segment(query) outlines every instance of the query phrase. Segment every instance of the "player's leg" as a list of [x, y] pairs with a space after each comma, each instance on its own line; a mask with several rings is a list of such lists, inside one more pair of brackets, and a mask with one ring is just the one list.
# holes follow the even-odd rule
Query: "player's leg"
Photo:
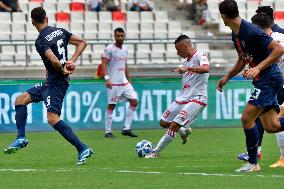
[[[259, 134], [258, 148], [257, 157], [257, 158], [259, 161], [262, 157], [261, 148], [263, 136], [264, 134], [264, 129], [262, 124], [260, 120], [260, 118], [257, 118], [255, 122], [255, 128], [256, 126]], [[249, 158], [248, 153], [246, 152], [241, 154], [240, 154], [236, 157], [240, 160], [245, 161], [247, 162]]]
[[135, 112], [136, 112], [138, 104], [138, 98], [136, 93], [134, 90], [134, 89], [131, 84], [127, 84], [129, 85], [124, 86], [122, 90], [123, 90], [121, 96], [122, 98], [127, 99], [129, 103], [129, 107], [127, 108], [125, 120], [124, 127], [122, 131], [122, 135], [133, 137], [138, 137], [138, 135], [134, 134], [131, 128], [131, 124], [133, 120]]
[[[166, 110], [162, 114], [160, 122], [159, 121], [160, 126], [166, 129], [168, 129], [173, 121], [180, 111], [185, 105], [186, 104], [179, 104], [175, 102], [172, 103], [172, 104], [168, 106]], [[178, 131], [183, 141], [183, 144], [185, 144], [187, 140], [188, 135], [191, 133], [191, 129], [190, 128], [180, 127], [180, 129]]]
[[[158, 157], [159, 152], [165, 148], [175, 137], [177, 132], [179, 131], [181, 127], [186, 125], [188, 123], [192, 123], [197, 117], [204, 108], [204, 106], [200, 104], [193, 102], [189, 102], [188, 104], [184, 105], [178, 114], [174, 119], [170, 125], [166, 133], [160, 140], [155, 148], [154, 148], [152, 153], [148, 155], [145, 156], [145, 158], [153, 158]], [[161, 117], [164, 118], [165, 114]]]
[[90, 157], [93, 153], [93, 150], [85, 144], [78, 138], [70, 127], [60, 118], [62, 106], [65, 95], [68, 88], [68, 85], [66, 86], [46, 87], [45, 91], [43, 93], [43, 97], [45, 105], [47, 109], [47, 119], [49, 124], [57, 131], [71, 144], [76, 147], [76, 148], [78, 152], [78, 160], [77, 165], [83, 164], [86, 162], [86, 158]]
[[121, 95], [121, 87], [117, 86], [112, 86], [112, 88], [111, 89], [107, 88], [107, 97], [108, 103], [107, 108], [105, 114], [105, 137], [108, 138], [112, 138], [116, 137], [111, 133], [112, 120], [113, 112], [116, 106], [117, 102], [118, 102]]
[[115, 137], [112, 133], [111, 131], [112, 121], [113, 112], [115, 108], [116, 105], [114, 104], [108, 104], [107, 107], [105, 114], [105, 137], [108, 138], [115, 138]]
[[[283, 132], [276, 133], [277, 141], [280, 151], [280, 159], [276, 162], [274, 164], [270, 165], [271, 168], [284, 167], [284, 132], [282, 131]], [[281, 116], [284, 116], [284, 109], [283, 104], [280, 108], [280, 113], [277, 115]]]
[[259, 136], [258, 134], [258, 130], [254, 123], [255, 123], [256, 118], [260, 115], [263, 110], [263, 108], [259, 108], [249, 103], [246, 106], [241, 118], [242, 124], [246, 138], [246, 144], [247, 150], [249, 157], [248, 162], [245, 164], [239, 169], [235, 170], [237, 172], [248, 172], [261, 170], [257, 162], [257, 152]]
[[27, 146], [28, 144], [28, 140], [26, 139], [25, 130], [27, 115], [27, 105], [32, 102], [37, 102], [42, 101], [41, 88], [42, 90], [42, 84], [37, 84], [26, 92], [23, 93], [16, 98], [15, 103], [15, 109], [16, 113], [15, 116], [16, 124], [18, 132], [17, 138], [5, 149], [4, 148], [4, 153], [9, 154], [14, 153], [18, 150]]
[[131, 128], [131, 124], [133, 120], [135, 112], [137, 109], [138, 103], [137, 99], [129, 99], [129, 106], [126, 112], [126, 114], [124, 126], [122, 131], [122, 135], [133, 137], [138, 137], [138, 135], [137, 135], [133, 132]]

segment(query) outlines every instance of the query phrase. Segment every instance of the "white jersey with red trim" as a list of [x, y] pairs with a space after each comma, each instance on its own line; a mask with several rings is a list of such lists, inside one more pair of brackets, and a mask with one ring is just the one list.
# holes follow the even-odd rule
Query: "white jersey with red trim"
[[[283, 46], [284, 46], [284, 34], [276, 32], [272, 32], [270, 35], [273, 39], [277, 41]], [[281, 72], [284, 72], [284, 56], [283, 54], [280, 58], [279, 63], [278, 61], [278, 66]]]
[[125, 72], [128, 56], [128, 51], [126, 46], [122, 45], [122, 48], [117, 47], [115, 44], [111, 44], [106, 47], [104, 52], [102, 56], [103, 57], [109, 60], [108, 68], [108, 72], [111, 82], [115, 85], [127, 84], [129, 82], [128, 81], [126, 77]]
[[[179, 94], [175, 100], [177, 102], [185, 102], [189, 101], [189, 100], [197, 97], [200, 96], [207, 98], [207, 87], [209, 75], [209, 73], [200, 73], [186, 72], [183, 74], [182, 83], [182, 89]], [[183, 66], [186, 67], [197, 67], [203, 65], [209, 65], [209, 62], [206, 54], [197, 50], [193, 53], [193, 54], [191, 58], [189, 58], [184, 62]]]

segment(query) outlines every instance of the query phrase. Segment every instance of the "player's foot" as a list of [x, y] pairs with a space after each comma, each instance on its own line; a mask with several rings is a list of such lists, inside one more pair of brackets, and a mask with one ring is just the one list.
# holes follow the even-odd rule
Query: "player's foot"
[[[239, 154], [237, 157], [237, 159], [242, 160], [247, 162], [249, 158], [247, 151], [246, 153]], [[260, 152], [258, 152], [257, 157], [258, 161], [262, 159], [262, 153]]]
[[161, 156], [156, 152], [154, 151], [150, 153], [145, 156], [145, 158], [151, 159], [155, 158], [159, 158]]
[[182, 140], [182, 144], [186, 144], [188, 140], [188, 136], [192, 133], [192, 130], [189, 126], [187, 129], [186, 127], [185, 134], [183, 135], [181, 135]]
[[235, 172], [255, 172], [260, 171], [260, 167], [259, 164], [252, 164], [248, 162], [246, 163], [240, 168], [235, 170]]
[[85, 149], [78, 153], [78, 160], [77, 165], [81, 165], [86, 163], [86, 159], [90, 157], [94, 152], [93, 151], [90, 147], [86, 146]]
[[122, 130], [122, 135], [127, 136], [134, 137], [138, 137], [138, 135], [134, 134], [132, 130], [130, 129], [126, 130]]
[[116, 138], [111, 132], [110, 133], [106, 133], [105, 136], [105, 138]]
[[280, 158], [277, 162], [269, 166], [272, 168], [284, 167], [284, 159], [282, 158]]
[[16, 151], [22, 148], [24, 148], [28, 145], [28, 141], [25, 137], [21, 137], [16, 139], [5, 149], [4, 148], [4, 153], [7, 154], [11, 154], [16, 153]]

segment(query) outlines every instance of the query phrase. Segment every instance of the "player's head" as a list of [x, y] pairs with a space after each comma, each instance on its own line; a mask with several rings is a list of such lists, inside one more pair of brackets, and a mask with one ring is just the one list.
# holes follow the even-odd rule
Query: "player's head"
[[192, 53], [193, 53], [195, 49], [192, 46], [192, 44], [190, 38], [186, 35], [181, 35], [175, 40], [174, 44], [175, 44], [176, 51], [177, 49], [177, 55], [178, 55], [183, 58], [185, 58], [190, 57]]
[[230, 20], [237, 18], [238, 16], [239, 18], [239, 13], [238, 6], [235, 0], [226, 0], [222, 1], [219, 5], [219, 11], [223, 20], [224, 23], [227, 27]]
[[265, 13], [269, 16], [271, 20], [274, 20], [274, 11], [272, 7], [270, 6], [262, 6], [258, 7], [258, 9], [254, 12], [259, 13]]
[[38, 7], [34, 8], [31, 12], [32, 24], [37, 27], [39, 25], [44, 25], [46, 24], [47, 26], [48, 20], [46, 16], [46, 11], [41, 7]]
[[116, 43], [116, 44], [121, 46], [123, 44], [125, 36], [125, 32], [124, 32], [123, 28], [116, 28], [114, 31], [114, 36]]
[[259, 12], [261, 13], [258, 13], [251, 18], [252, 23], [262, 28], [263, 29], [269, 28], [272, 27], [273, 23], [273, 22], [270, 18], [270, 16], [263, 12]]

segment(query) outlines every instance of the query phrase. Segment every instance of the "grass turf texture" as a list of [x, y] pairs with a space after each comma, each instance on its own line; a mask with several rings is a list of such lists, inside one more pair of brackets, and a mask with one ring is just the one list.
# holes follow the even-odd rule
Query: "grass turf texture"
[[[115, 139], [105, 139], [103, 131], [76, 131], [80, 138], [94, 149], [95, 153], [92, 157], [88, 159], [86, 165], [80, 166], [75, 165], [77, 158], [76, 150], [63, 139], [60, 135], [55, 132], [39, 133], [28, 133], [29, 146], [11, 155], [6, 155], [2, 152], [0, 156], [0, 184], [1, 188], [42, 189], [50, 188], [79, 189], [79, 188], [90, 189], [102, 188], [109, 189], [124, 189], [133, 188], [137, 189], [184, 188], [196, 188], [200, 189], [207, 188], [213, 189], [258, 188], [278, 188], [284, 184], [284, 168], [273, 169], [268, 166], [279, 159], [279, 150], [277, 146], [275, 135], [265, 134], [263, 146], [263, 159], [260, 163], [261, 167], [261, 171], [257, 173], [236, 173], [233, 171], [241, 166], [242, 162], [236, 160], [236, 155], [241, 152], [245, 152], [244, 135], [241, 128], [229, 128], [219, 129], [194, 129], [189, 141], [186, 145], [181, 145], [181, 140], [178, 135], [176, 139], [161, 153], [161, 158], [157, 159], [149, 159], [139, 158], [135, 153], [135, 144], [144, 138], [156, 144], [165, 131], [163, 130], [137, 130], [138, 138], [129, 138], [121, 135], [120, 131], [114, 131]], [[16, 133], [0, 133], [0, 142], [2, 149], [14, 139]]]

